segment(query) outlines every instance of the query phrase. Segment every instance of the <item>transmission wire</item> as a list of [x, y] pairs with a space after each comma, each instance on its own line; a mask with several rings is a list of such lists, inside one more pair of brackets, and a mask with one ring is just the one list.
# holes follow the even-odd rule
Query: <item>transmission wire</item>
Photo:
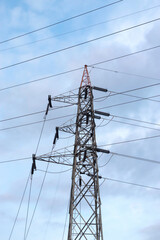
[[118, 0], [120, 1], [113, 2], [109, 4], [96, 8], [80, 14], [76, 15], [60, 21], [56, 22], [40, 28], [33, 30], [29, 32], [23, 33], [25, 34], [18, 35], [14, 37], [1, 41], [0, 44], [8, 42], [18, 38], [20, 38], [33, 33], [46, 29], [59, 24], [63, 23], [76, 18], [83, 16], [88, 14], [99, 10], [107, 7], [118, 3], [124, 1], [122, 0]]
[[29, 195], [28, 200], [27, 211], [25, 225], [24, 236], [24, 240], [26, 239], [26, 234], [28, 219], [29, 213], [30, 201], [31, 197], [32, 185], [32, 175], [30, 179], [30, 184]]
[[25, 186], [24, 191], [22, 195], [22, 196], [18, 210], [13, 224], [10, 234], [8, 240], [10, 240], [12, 236], [14, 230], [18, 217], [20, 211], [23, 201], [27, 188], [30, 177], [30, 172]]
[[5, 51], [14, 49], [26, 46], [37, 43], [48, 40], [58, 37], [64, 36], [76, 32], [87, 29], [92, 28], [96, 26], [97, 26], [110, 22], [114, 21], [130, 16], [143, 12], [151, 10], [155, 8], [156, 8], [160, 7], [160, 5], [158, 5], [148, 8], [135, 12], [125, 15], [118, 17], [112, 18], [98, 23], [90, 25], [76, 29], [66, 32], [65, 32], [55, 35], [43, 38], [36, 40], [23, 44], [18, 45], [11, 47], [3, 49], [0, 50], [0, 52], [4, 52]]
[[[19, 65], [42, 58], [58, 53], [64, 51], [77, 47], [93, 42], [104, 38], [118, 34], [135, 28], [160, 20], [160, 18], [158, 18], [150, 21], [146, 22], [124, 29], [108, 34], [92, 39], [86, 41], [73, 45], [57, 50], [44, 54], [28, 59], [15, 63], [0, 68], [0, 70], [4, 70]], [[111, 61], [122, 58], [122, 55], [121, 57], [117, 57], [113, 59], [109, 59], [101, 62], [99, 63], [92, 64], [91, 66], [97, 65], [102, 63]], [[145, 51], [147, 51], [158, 48], [160, 47], [160, 45], [159, 45], [143, 50], [137, 51], [137, 53], [141, 53]], [[131, 53], [126, 55], [124, 57], [133, 55], [133, 53]]]
[[130, 185], [141, 187], [149, 189], [158, 190], [159, 192], [160, 188], [154, 187], [149, 186], [135, 183], [126, 181], [119, 180], [111, 178], [106, 177], [102, 177], [102, 179], [103, 179], [116, 182]]
[[36, 210], [38, 205], [41, 194], [44, 184], [46, 177], [47, 171], [49, 166], [49, 162], [48, 161], [45, 173], [42, 181], [40, 189], [37, 200], [35, 205], [31, 219], [29, 225], [26, 235], [26, 239], [24, 240], [27, 240], [28, 235], [31, 227], [31, 225], [33, 221]]
[[91, 66], [95, 69], [104, 70], [110, 72], [112, 72], [118, 74], [122, 74], [131, 76], [143, 78], [155, 80], [160, 81], [160, 78], [150, 77], [138, 74], [131, 73], [119, 71], [120, 70], [106, 69], [106, 68]]

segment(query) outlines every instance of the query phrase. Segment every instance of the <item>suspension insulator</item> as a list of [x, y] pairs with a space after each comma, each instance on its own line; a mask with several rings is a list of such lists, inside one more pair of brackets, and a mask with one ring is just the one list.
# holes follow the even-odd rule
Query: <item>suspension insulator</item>
[[82, 183], [82, 179], [80, 175], [79, 181], [79, 185], [81, 188]]
[[83, 162], [84, 162], [86, 158], [87, 150], [84, 151], [84, 155]]
[[56, 138], [57, 140], [56, 135], [56, 133], [53, 141], [53, 145], [57, 144], [56, 143]]
[[86, 117], [86, 125], [88, 125], [89, 119], [89, 114], [87, 112]]
[[34, 169], [33, 164], [32, 162], [31, 174], [32, 176], [34, 173]]
[[87, 94], [88, 92], [87, 88], [85, 88], [85, 100], [87, 98]]
[[36, 155], [34, 154], [32, 154], [32, 162], [33, 160], [32, 165], [31, 172], [32, 176], [34, 174], [34, 170], [36, 170], [36, 160], [35, 162], [36, 158]]
[[51, 95], [48, 95], [48, 99], [49, 107], [52, 108]]
[[49, 108], [49, 104], [48, 102], [47, 108], [45, 114], [46, 116], [48, 114]]
[[59, 139], [59, 127], [56, 127], [56, 138]]

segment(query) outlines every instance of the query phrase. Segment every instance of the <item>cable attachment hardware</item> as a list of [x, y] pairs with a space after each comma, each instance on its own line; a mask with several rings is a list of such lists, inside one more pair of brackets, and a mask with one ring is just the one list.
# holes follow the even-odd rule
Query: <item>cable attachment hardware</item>
[[108, 154], [110, 154], [110, 151], [108, 150], [95, 147], [94, 148], [90, 146], [87, 146], [87, 149], [97, 151], [95, 152], [100, 152]]
[[94, 112], [97, 114], [107, 116], [109, 117], [110, 115], [110, 113], [103, 112], [95, 110]]
[[102, 88], [94, 86], [91, 88], [98, 91], [107, 92], [109, 90]]
[[37, 170], [36, 165], [36, 160], [35, 162], [36, 158], [36, 155], [34, 154], [32, 154], [32, 159], [33, 163], [32, 161], [31, 175], [33, 175], [35, 170]]

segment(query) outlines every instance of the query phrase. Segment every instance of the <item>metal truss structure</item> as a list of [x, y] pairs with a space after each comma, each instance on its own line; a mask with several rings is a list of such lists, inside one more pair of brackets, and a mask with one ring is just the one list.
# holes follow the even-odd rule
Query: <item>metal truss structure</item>
[[69, 212], [70, 216], [69, 221], [68, 240], [77, 240], [81, 239], [92, 240], [102, 240], [103, 238], [102, 230], [101, 209], [101, 203], [99, 189], [99, 178], [98, 173], [97, 154], [95, 150], [96, 146], [95, 125], [94, 116], [93, 101], [93, 97], [91, 84], [87, 68], [87, 66], [85, 66], [81, 83], [79, 90], [78, 99], [78, 107], [76, 123], [76, 129], [74, 151], [74, 155], [72, 175], [72, 181], [70, 201], [70, 207]]
[[[51, 162], [58, 164], [62, 164], [72, 166], [72, 183], [70, 197], [69, 217], [68, 240], [103, 240], [101, 209], [101, 204], [99, 186], [99, 178], [101, 178], [98, 173], [97, 153], [99, 150], [96, 143], [95, 124], [95, 118], [100, 119], [100, 116], [94, 115], [102, 112], [94, 111], [93, 102], [93, 96], [92, 89], [93, 89], [105, 92], [108, 90], [91, 86], [91, 84], [87, 66], [85, 65], [78, 95], [73, 92], [71, 92], [69, 96], [65, 95], [60, 95], [51, 99], [50, 95], [48, 99], [49, 100], [47, 114], [49, 107], [52, 107], [52, 101], [57, 101], [69, 104], [77, 105], [77, 112], [76, 123], [56, 127], [55, 137], [53, 143], [54, 145], [59, 137], [59, 131], [61, 131], [75, 135], [74, 152], [62, 153], [54, 152], [54, 154], [49, 153], [38, 157], [33, 154], [32, 175], [36, 167], [35, 160]], [[73, 162], [69, 161], [72, 157]]]

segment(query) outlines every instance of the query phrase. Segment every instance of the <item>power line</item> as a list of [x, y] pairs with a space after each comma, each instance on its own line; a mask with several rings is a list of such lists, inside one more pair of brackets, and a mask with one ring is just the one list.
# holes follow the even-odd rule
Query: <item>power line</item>
[[[86, 41], [73, 45], [57, 50], [41, 55], [28, 59], [24, 60], [20, 62], [14, 63], [10, 65], [5, 66], [1, 68], [0, 69], [1, 70], [3, 70], [9, 68], [26, 63], [42, 58], [58, 53], [64, 51], [77, 47], [93, 42], [107, 37], [121, 33], [138, 27], [152, 23], [160, 20], [160, 18], [158, 18], [150, 21], [146, 22], [124, 29], [108, 34]], [[99, 63], [93, 64], [91, 65], [97, 65], [105, 62], [112, 61], [113, 59], [109, 59]], [[150, 48], [146, 49], [148, 50], [155, 49], [160, 47], [160, 45]], [[125, 56], [129, 56], [134, 54], [132, 53], [128, 54]], [[138, 51], [137, 53], [144, 52], [144, 50], [140, 50], [142, 51]], [[115, 59], [113, 60], [117, 59], [122, 58], [122, 55], [121, 57], [113, 58]]]
[[36, 155], [40, 144], [40, 143], [44, 129], [46, 121], [46, 116], [43, 121], [43, 122], [40, 134], [37, 145], [35, 153]]
[[[70, 168], [68, 169], [63, 171], [55, 172], [51, 171], [47, 171], [47, 173], [52, 174], [59, 174], [67, 172], [72, 170], [72, 168]], [[38, 170], [36, 171], [45, 172], [45, 170], [40, 169], [36, 169]]]
[[[45, 113], [46, 111], [47, 110], [42, 110], [40, 111], [34, 112], [22, 115], [17, 116], [4, 119], [1, 119], [0, 122], [3, 122], [17, 119], [26, 117], [36, 115], [41, 113]], [[64, 106], [60, 106], [54, 107], [51, 109], [49, 110], [51, 111], [67, 107], [71, 106], [73, 105], [66, 105]], [[146, 98], [139, 98], [143, 100], [144, 99], [145, 101]], [[101, 98], [96, 98], [93, 100], [99, 99]], [[104, 98], [107, 98], [111, 95], [108, 96]], [[119, 94], [121, 94], [120, 92]]]
[[109, 19], [105, 21], [100, 22], [95, 24], [90, 25], [76, 29], [75, 29], [71, 31], [66, 32], [52, 36], [47, 37], [43, 38], [33, 41], [29, 42], [25, 44], [17, 45], [16, 46], [3, 49], [0, 50], [0, 52], [1, 52], [14, 49], [26, 46], [40, 42], [55, 38], [56, 37], [58, 37], [70, 34], [76, 32], [87, 29], [100, 25], [114, 21], [127, 17], [131, 16], [144, 12], [160, 7], [160, 5], [158, 5], [148, 8], [128, 14], [122, 16]]
[[154, 102], [158, 102], [159, 104], [160, 101], [159, 100], [151, 99], [154, 98], [159, 97], [160, 95], [156, 95], [151, 98], [147, 97], [142, 97], [135, 95], [128, 94], [121, 92], [110, 91], [113, 93], [115, 93], [107, 97], [110, 97], [120, 95], [128, 96], [134, 98], [141, 99], [142, 100], [146, 100]]
[[119, 180], [111, 178], [106, 177], [102, 177], [103, 179], [116, 182], [120, 183], [125, 184], [136, 186], [145, 188], [149, 189], [158, 190], [159, 192], [160, 188], [154, 187], [149, 186], [135, 183], [126, 181]]
[[107, 125], [111, 122], [114, 122], [123, 124], [133, 126], [139, 127], [152, 130], [160, 131], [160, 128], [154, 128], [142, 125], [139, 125], [132, 123], [125, 122], [116, 120], [113, 119], [115, 117], [113, 115], [109, 115], [112, 116], [112, 119], [110, 119], [102, 118], [104, 120], [102, 121], [107, 120], [108, 121], [107, 124], [102, 125], [104, 126], [101, 126], [102, 122], [98, 127], [97, 125], [97, 128], [102, 127], [106, 126]]
[[136, 160], [143, 161], [155, 164], [160, 164], [160, 161], [153, 160], [145, 158], [137, 157], [129, 155], [119, 153], [111, 152], [110, 151], [111, 154], [123, 157], [128, 158], [135, 159]]
[[9, 240], [11, 239], [15, 226], [17, 221], [20, 210], [22, 205], [23, 201], [27, 188], [30, 176], [30, 173], [26, 183], [22, 196], [18, 209], [14, 222], [9, 236]]
[[[45, 113], [46, 111], [47, 110], [42, 110], [40, 111], [34, 112], [26, 114], [13, 117], [12, 117], [5, 119], [0, 120], [0, 122], [5, 122], [6, 121], [13, 120], [25, 117], [36, 115], [41, 113]], [[63, 105], [65, 106], [54, 107], [48, 110], [51, 111], [59, 109], [69, 107], [74, 105]]]
[[31, 157], [24, 157], [26, 158], [13, 159], [12, 160], [0, 161], [0, 164], [6, 163], [13, 162], [21, 161], [31, 159]]
[[3, 88], [0, 89], [0, 91], [2, 91], [10, 89], [21, 86], [26, 85], [37, 82], [48, 79], [59, 76], [73, 72], [80, 70], [84, 69], [82, 68], [84, 67], [80, 67], [78, 68], [77, 68], [70, 70], [55, 74], [50, 75], [45, 77], [40, 78], [30, 81], [19, 84], [13, 85]]
[[[115, 120], [112, 119], [113, 123], [114, 122], [125, 124], [127, 125], [139, 127], [152, 130], [160, 131], [160, 127], [159, 129], [157, 128], [153, 128], [145, 126], [135, 124], [131, 123], [124, 122]], [[107, 120], [107, 119], [106, 118], [106, 120]]]
[[[108, 165], [108, 164], [111, 160], [113, 156], [113, 153], [108, 160], [104, 165], [99, 166], [99, 168], [101, 168], [107, 165]], [[102, 154], [103, 154], [103, 153], [102, 152]], [[102, 155], [101, 154], [101, 156], [102, 156]], [[99, 158], [98, 157], [98, 159], [99, 159]]]
[[160, 135], [157, 135], [153, 136], [140, 138], [129, 140], [117, 142], [105, 144], [106, 145], [102, 145], [99, 147], [110, 146], [121, 144], [127, 143], [140, 141], [149, 139], [158, 138], [160, 137]]
[[108, 69], [100, 67], [97, 67], [93, 66], [94, 69], [105, 70], [103, 71], [112, 72], [117, 74], [121, 74], [137, 77], [149, 79], [156, 80], [160, 81], [160, 78], [150, 77], [138, 74], [131, 73], [119, 71], [119, 70]]
[[62, 23], [66, 22], [79, 17], [83, 16], [96, 11], [100, 10], [113, 5], [123, 1], [124, 0], [118, 0], [120, 1], [113, 2], [109, 4], [96, 8], [80, 14], [76, 15], [60, 21], [56, 22], [40, 28], [24, 33], [20, 35], [15, 36], [11, 38], [1, 41], [0, 44], [2, 44], [16, 39], [19, 38], [23, 37], [27, 35], [32, 34], [36, 32], [41, 31], [45, 29], [49, 28]]
[[[113, 107], [121, 106], [127, 104], [138, 102], [140, 101], [150, 99], [148, 98], [143, 98], [135, 100], [134, 100], [120, 103], [111, 105], [97, 109], [100, 110]], [[32, 123], [23, 124], [11, 127], [3, 128], [0, 129], [0, 131], [3, 131], [17, 128], [22, 127], [28, 126], [44, 122], [41, 119], [40, 121], [30, 122]], [[45, 121], [50, 121], [54, 120], [59, 119], [70, 116], [74, 116], [74, 114], [69, 114], [71, 115], [65, 115], [60, 117], [48, 119]], [[40, 111], [38, 112], [37, 112], [29, 114], [24, 115], [24, 116], [37, 114], [42, 112]], [[158, 125], [156, 124], [143, 121], [141, 122], [143, 122], [155, 125]], [[6, 121], [11, 120], [9, 119], [4, 119], [0, 121], [0, 122], [2, 121]], [[23, 117], [23, 115], [15, 117], [16, 118]], [[160, 96], [158, 95], [154, 96], [152, 96], [149, 98]], [[68, 107], [73, 105], [66, 105], [68, 106], [62, 106], [64, 107]], [[127, 120], [133, 120], [131, 119], [127, 118], [129, 119]], [[146, 127], [144, 128], [148, 128], [150, 127]], [[132, 124], [127, 123], [130, 125]], [[13, 118], [10, 119], [14, 119], [15, 118]], [[139, 121], [138, 119], [137, 121]], [[156, 130], [155, 128], [154, 130]]]
[[32, 216], [30, 222], [29, 226], [27, 231], [25, 240], [27, 240], [28, 235], [33, 221], [35, 214], [39, 201], [41, 194], [44, 184], [46, 178], [47, 170], [48, 172], [49, 163], [48, 161], [45, 173], [42, 181], [40, 189], [36, 203], [34, 208]]
[[[77, 68], [66, 71], [51, 75], [41, 78], [33, 80], [28, 82], [23, 82], [25, 83], [18, 84], [3, 88], [0, 89], [0, 91], [2, 91], [17, 87], [33, 83], [47, 79], [54, 77], [61, 76], [59, 75], [63, 75], [76, 71], [84, 69], [82, 68], [84, 67], [80, 67], [78, 68]], [[101, 64], [103, 63], [112, 61], [123, 58], [134, 55], [147, 51], [149, 51], [160, 47], [160, 45], [159, 45], [157, 46], [156, 46], [149, 48], [134, 52], [130, 53], [131, 54], [121, 55], [121, 56], [110, 59], [95, 63], [91, 65], [88, 65], [88, 67], [94, 67], [95, 69], [95, 65]], [[144, 77], [149, 79], [160, 80], [160, 79], [154, 78], [138, 75], [136, 76], [139, 76]], [[125, 74], [132, 75], [134, 74], [125, 73]], [[111, 69], [110, 71], [112, 71]]]
[[127, 54], [116, 57], [102, 61], [92, 64], [88, 65], [89, 67], [93, 67], [93, 66], [102, 64], [107, 62], [111, 62], [112, 61], [121, 59], [127, 57], [135, 55], [141, 53], [152, 50], [156, 49], [160, 47], [160, 45], [158, 45], [156, 46], [144, 49], [137, 51]]
[[[8, 130], [17, 128], [22, 127], [28, 126], [36, 124], [41, 123], [44, 121], [42, 120], [38, 121], [37, 121], [30, 123], [24, 124], [11, 127], [4, 128], [0, 129], [0, 131]], [[69, 114], [71, 115], [66, 115], [59, 117], [48, 119], [45, 121], [50, 121], [63, 118], [75, 115], [76, 114]]]
[[[137, 88], [124, 91], [120, 92], [111, 91], [109, 92], [113, 92], [115, 93], [104, 98], [108, 98], [108, 97], [117, 95], [122, 94], [122, 95], [128, 92], [130, 92], [143, 89], [151, 87], [154, 87], [160, 85], [160, 83], [155, 83], [157, 84], [153, 84]], [[46, 112], [44, 111], [46, 110], [41, 110], [41, 111], [30, 113], [18, 116], [7, 118], [9, 119], [4, 119], [0, 120], [0, 122], [3, 122], [16, 119], [25, 117], [34, 115], [42, 113]], [[137, 96], [131, 95], [126, 95], [129, 96], [134, 97], [144, 100], [153, 100], [149, 98], [145, 98]], [[50, 110], [50, 111], [65, 107], [68, 107], [66, 106], [62, 106], [58, 107], [55, 107], [51, 109]], [[154, 100], [154, 101], [159, 102], [158, 100]], [[153, 96], [156, 97], [160, 95], [155, 95], [157, 96]], [[74, 90], [70, 90], [72, 91], [76, 90], [75, 88]], [[95, 100], [98, 99], [97, 97]], [[70, 92], [69, 90], [68, 92]]]
[[109, 116], [111, 116], [122, 119], [134, 121], [143, 123], [157, 126], [160, 126], [160, 124], [156, 123], [154, 123], [147, 121], [137, 119], [133, 118], [124, 117], [116, 115], [109, 114], [111, 115]]
[[149, 100], [147, 99], [152, 98], [160, 96], [160, 95], [156, 95], [149, 97], [145, 98], [141, 98], [136, 100], [129, 101], [116, 104], [111, 105], [97, 109], [99, 110], [109, 108], [120, 106], [127, 104], [138, 102], [144, 100]]
[[128, 90], [120, 92], [118, 92], [110, 91], [114, 93], [115, 94], [109, 96], [113, 96], [126, 93], [134, 91], [136, 91], [148, 88], [158, 86], [160, 85], [160, 83], [154, 83], [156, 84], [152, 84], [140, 87]]
[[[98, 110], [100, 110], [108, 108], [115, 107], [127, 104], [138, 102], [143, 100], [147, 100], [149, 98], [141, 98], [143, 99], [139, 99], [125, 102], [120, 103], [107, 106], [106, 107], [98, 108]], [[0, 131], [3, 131], [17, 128], [22, 127], [28, 126], [44, 122], [41, 119], [40, 121], [30, 122], [32, 123], [23, 124], [11, 127], [3, 128], [0, 129]], [[65, 115], [60, 117], [48, 119], [45, 121], [50, 121], [63, 118], [65, 117], [74, 116], [74, 114], [69, 114], [71, 115]], [[158, 124], [156, 124], [143, 121], [142, 122], [151, 124], [156, 125]], [[40, 113], [38, 112], [34, 112], [36, 113], [31, 113], [32, 115]], [[66, 105], [68, 106], [64, 106], [64, 107], [68, 107], [73, 105]], [[154, 97], [156, 96], [152, 96], [150, 98]], [[14, 118], [19, 118], [18, 116]], [[127, 120], [133, 120], [131, 119], [127, 118], [129, 119]], [[2, 120], [2, 121], [6, 121], [4, 120], [6, 119]], [[7, 118], [6, 122], [8, 120]], [[157, 94], [156, 97], [158, 96]], [[22, 117], [21, 115], [20, 117]], [[138, 119], [137, 121], [139, 121]]]
[[31, 198], [32, 184], [32, 178], [31, 176], [30, 183], [29, 194], [28, 198], [27, 211], [25, 224], [24, 235], [24, 240], [27, 238], [25, 238], [26, 234], [27, 226], [29, 213], [30, 203]]

